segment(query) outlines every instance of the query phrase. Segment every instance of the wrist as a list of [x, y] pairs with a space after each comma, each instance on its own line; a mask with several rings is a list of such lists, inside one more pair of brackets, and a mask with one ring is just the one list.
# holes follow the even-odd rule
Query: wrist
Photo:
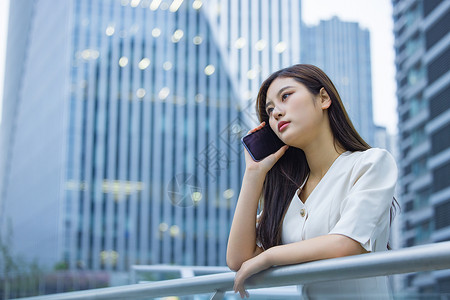
[[246, 167], [244, 175], [245, 176], [249, 178], [256, 179], [260, 179], [264, 180], [267, 172], [264, 171], [259, 168], [250, 167]]
[[265, 180], [266, 174], [259, 171], [246, 169], [244, 175], [242, 184], [246, 186], [251, 186], [253, 190], [258, 190], [261, 192]]
[[267, 268], [269, 268], [273, 266], [274, 265], [273, 260], [273, 247], [261, 253], [264, 266]]

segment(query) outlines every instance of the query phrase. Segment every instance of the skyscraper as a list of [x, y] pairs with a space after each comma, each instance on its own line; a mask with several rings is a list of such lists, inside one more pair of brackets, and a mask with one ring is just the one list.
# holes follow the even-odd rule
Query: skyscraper
[[240, 183], [241, 158], [238, 135], [242, 132], [239, 107], [221, 56], [212, 38], [208, 23], [200, 10], [201, 2], [157, 2], [123, 1], [121, 5], [114, 1], [76, 1], [75, 5], [72, 86], [78, 86], [71, 98], [71, 114], [68, 119], [70, 129], [68, 145], [74, 144], [73, 153], [68, 152], [68, 176], [65, 203], [71, 223], [66, 229], [65, 259], [73, 264], [84, 264], [88, 269], [108, 268], [124, 270], [131, 264], [167, 263], [205, 265], [225, 264], [225, 247], [231, 212]]
[[243, 105], [246, 115], [250, 117], [252, 126], [257, 124], [254, 106], [255, 99], [262, 81], [275, 71], [279, 69], [300, 62], [301, 16], [301, 0], [295, 0], [238, 0], [213, 0], [204, 2], [206, 15], [217, 43], [220, 47], [223, 56], [228, 63], [226, 66], [233, 81], [233, 85]]
[[336, 16], [329, 20], [321, 20], [319, 24], [315, 26], [311, 26], [303, 25], [302, 36], [302, 46], [301, 59], [303, 63], [308, 63], [316, 65], [324, 70], [336, 86], [339, 93], [354, 126], [361, 135], [370, 145], [374, 145], [375, 139], [375, 126], [373, 121], [372, 98], [372, 83], [370, 49], [370, 35], [368, 30], [360, 28], [359, 23], [341, 21]]
[[[41, 263], [50, 264], [56, 261], [60, 226], [58, 226], [61, 206], [60, 195], [63, 159], [64, 128], [63, 119], [69, 67], [66, 53], [69, 39], [67, 37], [68, 2], [63, 1], [59, 2], [43, 1], [36, 5], [36, 1], [19, 0], [10, 2], [7, 53], [5, 76], [1, 138], [1, 157], [0, 182], [1, 188], [0, 229], [4, 235], [8, 231], [6, 227], [12, 226], [12, 253], [28, 259], [38, 256]], [[48, 11], [54, 12], [50, 19]]]
[[[393, 0], [393, 6], [397, 73], [399, 126], [399, 150], [401, 157], [401, 189], [403, 212], [403, 245], [407, 247], [420, 244], [450, 240], [450, 104], [448, 96], [450, 92], [450, 1]], [[437, 272], [412, 274], [407, 276], [405, 282], [406, 290], [422, 293], [450, 293], [450, 272], [446, 270]]]
[[[225, 265], [226, 242], [244, 166], [240, 138], [255, 121], [251, 112], [244, 109], [256, 92], [262, 78], [278, 68], [298, 62], [299, 28], [291, 26], [300, 22], [300, 1], [212, 1], [207, 4], [200, 1], [98, 0], [42, 1], [12, 1], [11, 6], [10, 47], [7, 53], [9, 63], [7, 72], [16, 74], [8, 78], [4, 114], [3, 121], [2, 146], [5, 150], [1, 172], [4, 217], [11, 220], [15, 242], [14, 250], [29, 259], [36, 257], [48, 267], [63, 260], [70, 269], [125, 270], [132, 264], [172, 263], [192, 265]], [[30, 15], [28, 27], [17, 26], [25, 15]]]
[[[124, 270], [133, 263], [167, 263], [213, 265], [224, 264], [226, 238], [232, 211], [240, 181], [241, 159], [239, 136], [243, 130], [238, 99], [234, 92], [204, 15], [200, 10], [201, 2], [81, 1], [54, 3], [50, 1], [38, 1], [33, 6], [23, 72], [17, 78], [23, 82], [19, 89], [17, 116], [3, 119], [17, 125], [4, 145], [9, 149], [7, 159], [10, 167], [2, 170], [5, 216], [12, 221], [16, 251], [29, 258], [36, 256], [49, 265], [63, 259], [71, 268]], [[11, 11], [20, 10], [19, 4], [11, 4]], [[11, 21], [20, 23], [19, 15]], [[15, 26], [10, 26], [13, 39]]]

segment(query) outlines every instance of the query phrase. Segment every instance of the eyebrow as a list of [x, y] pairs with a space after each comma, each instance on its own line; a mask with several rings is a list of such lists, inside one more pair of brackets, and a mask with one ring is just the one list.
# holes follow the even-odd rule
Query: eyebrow
[[[284, 90], [285, 92], [285, 90], [294, 87], [292, 86], [286, 86], [282, 88], [278, 91], [277, 96], [278, 99]], [[265, 108], [267, 109], [267, 107], [271, 104], [273, 104], [273, 102], [271, 101], [267, 102], [266, 102]]]

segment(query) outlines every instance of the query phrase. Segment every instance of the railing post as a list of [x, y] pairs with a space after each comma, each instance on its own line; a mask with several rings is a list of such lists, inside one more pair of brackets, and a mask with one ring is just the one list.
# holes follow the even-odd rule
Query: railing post
[[137, 270], [136, 272], [135, 266], [132, 266], [130, 272], [130, 283], [133, 284], [138, 282], [136, 282], [137, 274], [136, 276]]
[[223, 291], [217, 290], [215, 294], [209, 299], [212, 300], [222, 300], [224, 298], [225, 292]]

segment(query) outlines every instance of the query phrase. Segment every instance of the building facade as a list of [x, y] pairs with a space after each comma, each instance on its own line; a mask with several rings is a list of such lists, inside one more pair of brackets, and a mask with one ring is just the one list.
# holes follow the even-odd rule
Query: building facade
[[[401, 196], [403, 211], [403, 246], [407, 247], [422, 244], [450, 240], [450, 102], [448, 97], [450, 90], [450, 1], [395, 0], [393, 6], [397, 75], [397, 89], [399, 121], [399, 151], [401, 158], [400, 170]], [[423, 293], [450, 293], [450, 273], [445, 271], [407, 275], [404, 284], [407, 291]]]
[[301, 59], [303, 63], [308, 63], [316, 65], [325, 71], [335, 85], [340, 95], [349, 116], [353, 124], [362, 137], [371, 145], [375, 145], [375, 132], [376, 130], [373, 119], [372, 98], [372, 83], [370, 45], [370, 34], [368, 30], [360, 28], [359, 23], [341, 21], [336, 16], [329, 20], [321, 20], [319, 24], [315, 26], [311, 26], [303, 25], [302, 38]]
[[67, 163], [64, 210], [67, 217], [62, 225], [65, 231], [63, 245], [64, 259], [73, 268], [125, 270], [132, 264], [224, 265], [227, 235], [239, 188], [243, 162], [240, 150], [240, 134], [244, 132], [238, 98], [234, 93], [221, 56], [199, 2], [83, 1], [74, 1], [71, 96], [68, 120]]
[[237, 93], [244, 111], [249, 118], [252, 127], [258, 125], [254, 104], [261, 83], [272, 73], [280, 69], [300, 62], [301, 34], [301, 0], [296, 0], [213, 0], [204, 2], [205, 15], [209, 21], [214, 36], [223, 56], [228, 63], [226, 67], [233, 81], [233, 86]]
[[[5, 106], [2, 127], [2, 153], [1, 188], [4, 219], [11, 220], [15, 244], [13, 250], [27, 259], [38, 258], [40, 263], [50, 267], [63, 262], [69, 269], [123, 271], [136, 264], [224, 265], [227, 239], [243, 173], [244, 164], [240, 137], [256, 123], [253, 102], [261, 80], [277, 69], [298, 62], [300, 41], [300, 14], [300, 1], [211, 1], [103, 0], [59, 1], [40, 0], [32, 2], [12, 1], [9, 30], [8, 73], [14, 74], [5, 85]], [[29, 23], [23, 30], [13, 24], [22, 22], [25, 4], [30, 15]]]
[[[40, 1], [38, 6], [34, 1], [11, 1], [10, 6], [6, 60], [1, 135], [0, 201], [2, 206], [0, 210], [0, 229], [5, 238], [10, 234], [12, 242], [9, 246], [11, 253], [30, 260], [38, 255], [41, 264], [52, 264], [57, 260], [58, 254], [61, 179], [62, 175], [64, 133], [63, 116], [69, 65], [67, 56], [68, 42], [67, 34], [68, 2]], [[52, 17], [47, 16], [49, 11], [53, 11]]]
[[[240, 183], [243, 158], [240, 151], [240, 136], [244, 130], [238, 98], [234, 93], [222, 59], [213, 39], [200, 2], [84, 1], [39, 1], [29, 6], [32, 16], [22, 57], [24, 66], [16, 79], [19, 83], [19, 92], [8, 91], [15, 97], [5, 97], [5, 102], [15, 105], [16, 115], [4, 117], [4, 126], [14, 127], [3, 144], [9, 156], [4, 160], [9, 167], [2, 170], [2, 189], [5, 219], [11, 220], [16, 253], [30, 259], [36, 257], [47, 266], [62, 261], [71, 269], [91, 269], [126, 270], [130, 264], [168, 263], [206, 265], [225, 265], [226, 239]], [[12, 21], [20, 22], [20, 5], [12, 4]], [[11, 39], [22, 33], [10, 26]], [[12, 48], [7, 57], [17, 55]], [[49, 17], [50, 10], [55, 12], [54, 17]]]

